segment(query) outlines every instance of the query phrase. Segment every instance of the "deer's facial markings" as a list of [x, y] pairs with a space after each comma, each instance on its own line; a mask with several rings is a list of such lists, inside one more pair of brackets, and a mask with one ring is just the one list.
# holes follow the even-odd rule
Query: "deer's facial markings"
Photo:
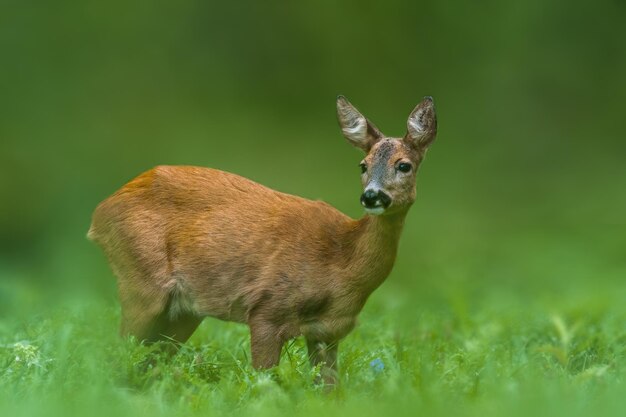
[[392, 212], [410, 206], [415, 198], [415, 178], [416, 168], [419, 163], [419, 155], [401, 140], [386, 137], [375, 144], [361, 164], [364, 192], [361, 198], [361, 203], [369, 214], [380, 214]]
[[337, 96], [337, 117], [344, 136], [352, 145], [368, 153], [360, 165], [362, 182], [364, 189], [361, 199], [361, 203], [369, 214], [385, 214], [408, 209], [415, 199], [415, 183], [416, 171], [423, 156], [436, 136], [437, 124], [434, 105], [432, 97], [426, 96], [411, 112], [407, 120], [407, 134], [401, 139], [387, 137], [366, 118], [343, 96]]

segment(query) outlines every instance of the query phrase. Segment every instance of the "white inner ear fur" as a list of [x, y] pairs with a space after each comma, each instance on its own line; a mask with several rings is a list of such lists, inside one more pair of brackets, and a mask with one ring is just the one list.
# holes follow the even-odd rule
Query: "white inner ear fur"
[[361, 141], [365, 139], [367, 131], [367, 123], [365, 119], [360, 117], [355, 120], [355, 122], [352, 126], [344, 127], [342, 128], [342, 132], [347, 136], [355, 140]]
[[423, 114], [423, 110], [417, 112], [411, 117], [410, 117], [408, 121], [409, 129], [409, 133], [415, 138], [421, 136], [425, 133], [425, 129], [422, 123], [419, 122]]

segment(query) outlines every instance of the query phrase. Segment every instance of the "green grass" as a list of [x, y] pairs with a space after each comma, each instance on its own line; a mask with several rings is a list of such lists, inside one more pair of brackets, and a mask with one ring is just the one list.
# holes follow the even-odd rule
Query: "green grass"
[[[268, 372], [255, 372], [250, 365], [248, 332], [245, 326], [207, 319], [175, 358], [163, 358], [156, 349], [118, 338], [119, 311], [113, 278], [99, 249], [84, 240], [91, 205], [74, 221], [51, 226], [27, 255], [4, 257], [0, 263], [0, 416], [216, 416], [417, 416], [622, 416], [626, 407], [624, 376], [626, 357], [626, 230], [622, 219], [626, 204], [622, 192], [626, 179], [621, 171], [607, 181], [600, 169], [573, 174], [574, 169], [529, 182], [546, 187], [536, 189], [515, 174], [482, 175], [460, 182], [445, 173], [455, 163], [437, 164], [438, 153], [433, 153], [420, 180], [418, 201], [408, 217], [394, 270], [386, 283], [369, 298], [355, 330], [339, 345], [340, 387], [329, 395], [313, 383], [317, 370], [310, 369], [301, 339], [285, 347], [280, 366]], [[330, 202], [353, 215], [358, 215], [358, 187], [342, 184], [322, 193], [317, 176], [300, 174], [301, 184], [277, 184], [281, 191], [307, 190], [306, 197], [327, 196]], [[328, 171], [329, 177], [353, 178], [354, 165], [344, 174]], [[617, 167], [618, 154], [606, 164]], [[277, 178], [262, 181], [274, 186]]]
[[36, 263], [17, 262], [0, 264], [0, 416], [56, 416], [284, 416], [417, 416], [553, 416], [624, 415], [626, 404], [624, 376], [626, 361], [626, 265], [623, 255], [625, 240], [619, 204], [608, 211], [591, 198], [579, 203], [559, 195], [543, 197], [542, 204], [528, 203], [523, 194], [515, 200], [494, 198], [470, 205], [461, 193], [424, 181], [421, 193], [430, 197], [421, 199], [408, 217], [395, 268], [387, 282], [371, 296], [354, 331], [340, 345], [340, 387], [330, 394], [313, 383], [317, 370], [309, 368], [304, 345], [299, 338], [285, 347], [279, 368], [260, 373], [250, 367], [248, 330], [245, 326], [207, 319], [175, 358], [162, 357], [157, 348], [118, 338], [119, 307], [114, 294], [114, 280], [101, 253], [82, 239], [84, 231], [78, 228], [55, 237]]
[[[421, 193], [430, 197], [421, 199], [408, 217], [395, 268], [387, 282], [371, 296], [354, 331], [339, 345], [340, 387], [330, 394], [313, 384], [317, 370], [309, 368], [303, 340], [296, 340], [284, 349], [280, 366], [268, 372], [257, 372], [250, 367], [248, 331], [245, 326], [207, 319], [175, 358], [163, 358], [157, 349], [118, 337], [119, 307], [114, 294], [114, 280], [99, 249], [83, 241], [84, 226], [53, 236], [35, 262], [0, 263], [0, 415], [13, 417], [54, 416], [292, 416], [503, 416], [623, 416], [626, 406], [624, 375], [626, 362], [626, 265], [623, 255], [626, 235], [622, 224], [623, 200], [608, 205], [609, 187], [590, 190], [591, 196], [578, 203], [574, 194], [543, 196], [539, 205], [525, 196], [466, 201], [464, 194], [424, 180]], [[488, 189], [488, 181], [477, 182]]]
[[454, 302], [435, 310], [406, 303], [394, 306], [383, 296], [372, 300], [361, 317], [361, 325], [340, 345], [341, 386], [329, 395], [312, 383], [317, 370], [309, 368], [302, 340], [297, 340], [285, 347], [280, 366], [268, 372], [257, 372], [250, 368], [248, 335], [246, 327], [208, 319], [175, 358], [164, 358], [157, 349], [117, 338], [118, 309], [112, 304], [75, 304], [20, 323], [7, 317], [2, 320], [0, 358], [0, 414], [7, 416], [65, 415], [163, 416], [190, 415], [292, 415], [394, 415], [622, 415], [626, 405], [623, 379], [626, 338], [623, 315], [603, 307], [605, 300], [586, 297], [586, 304], [552, 305], [550, 312], [536, 302], [512, 310], [505, 300], [484, 299], [468, 312], [453, 306]]

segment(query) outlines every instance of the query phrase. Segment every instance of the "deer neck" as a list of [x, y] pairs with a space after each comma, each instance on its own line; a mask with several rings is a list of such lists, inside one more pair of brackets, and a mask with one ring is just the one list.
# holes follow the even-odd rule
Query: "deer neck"
[[352, 246], [353, 250], [349, 260], [351, 273], [347, 275], [354, 281], [355, 287], [363, 291], [365, 299], [383, 282], [391, 271], [396, 257], [398, 244], [407, 211], [381, 216], [366, 215], [358, 220], [354, 221], [351, 236], [353, 242]]

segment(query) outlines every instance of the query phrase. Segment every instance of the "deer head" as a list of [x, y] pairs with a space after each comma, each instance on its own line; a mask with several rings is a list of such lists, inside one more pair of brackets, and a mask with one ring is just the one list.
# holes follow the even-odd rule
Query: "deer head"
[[414, 201], [416, 194], [416, 176], [417, 170], [429, 146], [436, 136], [437, 124], [433, 101], [431, 97], [425, 97], [415, 108], [408, 117], [406, 135], [401, 138], [387, 137], [372, 123], [366, 118], [343, 96], [338, 96], [337, 101], [337, 113], [340, 126], [345, 137], [351, 144], [363, 150], [367, 154], [360, 164], [363, 191], [360, 200], [367, 213], [373, 215], [384, 215], [408, 210]]

